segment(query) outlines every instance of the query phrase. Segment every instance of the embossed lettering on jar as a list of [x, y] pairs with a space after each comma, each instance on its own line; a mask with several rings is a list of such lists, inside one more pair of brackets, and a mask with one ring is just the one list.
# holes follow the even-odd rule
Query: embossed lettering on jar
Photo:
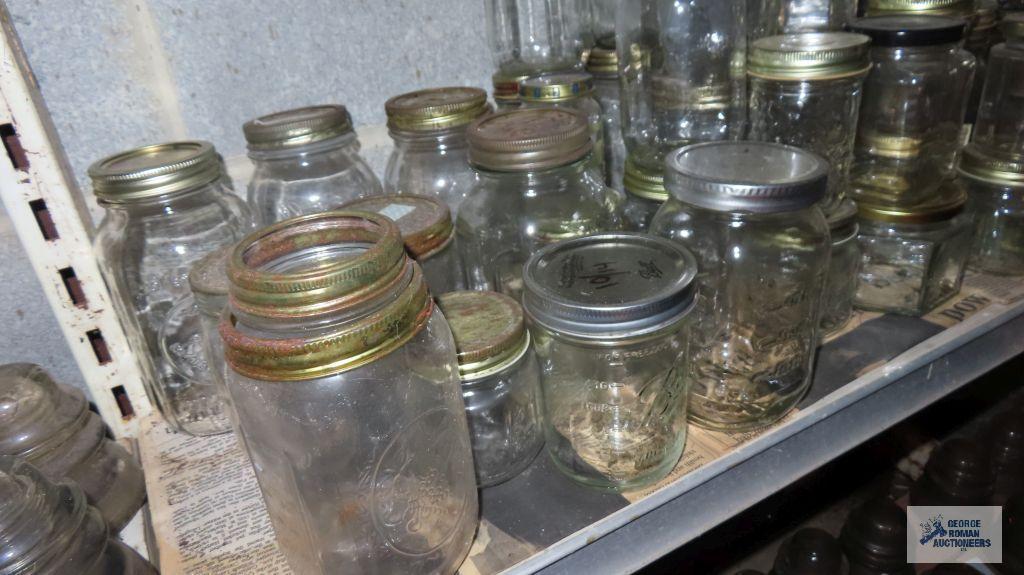
[[969, 263], [970, 268], [997, 275], [1024, 275], [1024, 156], [1016, 158], [1002, 154], [987, 153], [975, 143], [964, 148], [959, 169], [962, 182], [967, 189], [969, 210], [974, 218], [974, 238]]

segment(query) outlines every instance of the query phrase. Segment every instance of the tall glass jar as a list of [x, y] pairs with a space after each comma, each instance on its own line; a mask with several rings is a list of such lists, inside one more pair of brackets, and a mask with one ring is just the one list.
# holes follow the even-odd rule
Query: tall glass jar
[[616, 190], [623, 190], [624, 165], [626, 154], [625, 142], [622, 135], [621, 118], [621, 90], [619, 80], [617, 54], [615, 50], [598, 46], [591, 50], [587, 65], [587, 70], [594, 78], [594, 96], [600, 105], [603, 128], [604, 159], [606, 183]]
[[616, 27], [616, 12], [620, 0], [586, 0], [590, 8], [590, 22], [591, 36], [594, 40], [595, 46], [602, 47], [614, 47]]
[[222, 186], [221, 165], [213, 146], [207, 142], [189, 141], [148, 146], [120, 153], [95, 163], [88, 169], [98, 201], [107, 210], [94, 242], [105, 282], [114, 294], [113, 302], [141, 367], [150, 395], [171, 427], [196, 436], [224, 432], [220, 397], [215, 388], [187, 376], [197, 354], [191, 345], [165, 350], [160, 334], [175, 304], [190, 294], [186, 277], [192, 265], [209, 252], [239, 240], [251, 226], [249, 212], [243, 201]]
[[384, 182], [384, 191], [388, 194], [410, 194], [435, 197], [447, 204], [454, 214], [473, 186], [477, 177], [467, 161], [466, 127], [476, 118], [490, 112], [486, 92], [478, 88], [462, 87], [451, 87], [416, 91], [391, 98], [385, 103], [389, 132], [395, 146], [388, 161]]
[[969, 262], [970, 267], [986, 273], [1001, 275], [1024, 275], [1024, 158], [1007, 158], [988, 154], [974, 143], [964, 149], [959, 167], [959, 173], [968, 193], [968, 206], [973, 218], [974, 239]]
[[379, 213], [395, 221], [402, 235], [407, 251], [418, 262], [431, 293], [436, 296], [448, 292], [464, 289], [466, 284], [463, 266], [454, 242], [455, 232], [450, 209], [437, 198], [407, 194], [402, 196], [392, 195], [380, 196], [356, 200], [343, 205], [338, 209], [365, 211]]
[[695, 253], [700, 273], [697, 280], [699, 295], [691, 341], [691, 420], [703, 427], [743, 431], [769, 424], [784, 416], [798, 402], [811, 383], [814, 351], [817, 347], [821, 305], [830, 251], [829, 226], [818, 204], [825, 195], [828, 163], [816, 154], [781, 144], [749, 142], [719, 142], [683, 147], [666, 160], [666, 187], [671, 195], [651, 223], [651, 233], [675, 239]]
[[477, 525], [477, 497], [469, 435], [460, 389], [455, 345], [445, 318], [435, 311], [419, 266], [406, 255], [398, 227], [386, 217], [371, 213], [334, 211], [291, 219], [254, 233], [238, 244], [229, 262], [230, 308], [220, 325], [228, 369], [226, 384], [279, 544], [293, 571], [301, 574], [454, 573], [468, 551]]
[[986, 78], [973, 134], [972, 142], [990, 152], [1024, 156], [1024, 12], [1013, 12], [1006, 15], [1000, 26], [1006, 42], [995, 46], [990, 50]]
[[987, 63], [989, 50], [996, 42], [994, 41], [998, 34], [997, 26], [998, 6], [995, 0], [980, 0], [978, 4], [970, 34], [964, 40], [964, 48], [974, 55], [976, 62], [976, 71], [968, 99], [964, 123], [973, 127], [979, 107], [987, 73]]
[[583, 0], [486, 0], [487, 30], [495, 68], [504, 74], [524, 74], [533, 75], [550, 72], [568, 70], [579, 66], [590, 30], [589, 12]]
[[546, 244], [622, 227], [621, 202], [618, 195], [593, 176], [589, 159], [593, 146], [586, 117], [580, 112], [568, 109], [546, 108], [502, 112], [476, 121], [469, 129], [470, 161], [478, 171], [480, 180], [470, 197], [461, 206], [456, 225], [457, 244], [470, 289], [498, 291], [518, 300], [522, 289], [522, 268], [528, 257]]
[[248, 203], [252, 207], [256, 224], [261, 227], [295, 216], [322, 212], [351, 199], [383, 193], [381, 184], [369, 166], [359, 154], [360, 144], [352, 127], [351, 117], [343, 105], [324, 105], [289, 110], [260, 117], [245, 123], [243, 130], [248, 144], [249, 156], [255, 167], [248, 189]]
[[605, 132], [601, 106], [594, 98], [594, 78], [589, 74], [576, 72], [535, 77], [526, 80], [520, 84], [520, 99], [524, 109], [552, 107], [574, 109], [584, 113], [587, 117], [593, 142], [593, 152], [590, 157], [595, 173], [599, 180], [606, 182], [605, 163]]
[[751, 4], [758, 5], [752, 20], [748, 24], [753, 39], [777, 35], [816, 32], [838, 31], [843, 30], [844, 26], [854, 19], [857, 6], [857, 0], [749, 0]]
[[851, 28], [872, 38], [871, 57], [874, 65], [865, 82], [852, 174], [851, 194], [859, 201], [910, 206], [927, 200], [953, 172], [968, 95], [975, 65], [973, 56], [958, 47], [965, 26], [960, 19], [931, 16], [881, 16], [856, 20]]
[[497, 111], [502, 111], [519, 108], [521, 104], [519, 97], [520, 83], [531, 77], [529, 74], [506, 74], [499, 71], [492, 76], [493, 89], [492, 94]]
[[586, 485], [609, 490], [630, 490], [654, 483], [670, 472], [679, 460], [686, 440], [688, 392], [686, 374], [690, 319], [695, 300], [694, 279], [697, 269], [693, 256], [678, 244], [648, 235], [618, 233], [583, 237], [546, 247], [531, 257], [524, 271], [524, 307], [540, 363], [548, 451], [557, 468], [571, 478]]
[[749, 54], [748, 71], [750, 86], [750, 139], [782, 143], [800, 147], [821, 155], [829, 161], [828, 190], [822, 208], [828, 213], [836, 209], [845, 196], [857, 125], [863, 81], [871, 65], [868, 57], [869, 37], [844, 31], [773, 36], [754, 41]]
[[858, 242], [857, 205], [847, 197], [827, 218], [830, 228], [831, 248], [828, 275], [826, 279], [825, 295], [822, 302], [821, 323], [822, 339], [841, 330], [848, 322], [852, 316], [854, 295], [857, 288], [861, 256]]
[[540, 370], [524, 321], [523, 312], [519, 303], [502, 294], [482, 291], [449, 292], [437, 298], [437, 303], [450, 325], [458, 352], [460, 377], [473, 448], [477, 479], [480, 487], [495, 485], [515, 477], [532, 462], [544, 443], [540, 406]]
[[626, 160], [624, 183], [624, 187], [626, 195], [623, 211], [625, 223], [628, 230], [646, 232], [654, 216], [667, 199], [669, 195], [664, 186], [662, 170], [654, 171], [646, 171], [638, 165], [631, 158]]

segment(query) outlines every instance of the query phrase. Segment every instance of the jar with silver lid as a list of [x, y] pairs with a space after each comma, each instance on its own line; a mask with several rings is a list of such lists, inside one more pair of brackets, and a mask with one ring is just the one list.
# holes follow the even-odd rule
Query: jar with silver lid
[[477, 496], [469, 434], [461, 394], [455, 345], [445, 318], [435, 311], [419, 266], [407, 256], [397, 225], [380, 213], [335, 211], [289, 219], [250, 235], [240, 242], [229, 259], [229, 308], [220, 325], [227, 365], [226, 386], [281, 549], [295, 573], [425, 573], [454, 574], [469, 550], [477, 524]]
[[24, 460], [12, 457], [0, 457], [0, 538], [5, 543], [0, 558], [0, 573], [8, 574], [57, 575], [157, 575], [158, 571], [151, 564], [109, 532], [103, 518], [95, 508], [89, 505], [80, 487], [69, 481], [54, 482]]
[[871, 57], [874, 65], [865, 82], [852, 174], [851, 195], [868, 203], [912, 206], [931, 198], [943, 181], [952, 176], [962, 128], [966, 103], [975, 66], [973, 56], [958, 47], [965, 27], [961, 19], [935, 16], [881, 16], [856, 20], [851, 28], [872, 38]]
[[598, 46], [591, 50], [587, 65], [587, 70], [594, 78], [594, 97], [600, 105], [603, 129], [604, 159], [606, 182], [613, 189], [621, 191], [623, 187], [624, 165], [626, 150], [622, 134], [621, 119], [621, 94], [619, 81], [617, 53], [614, 48]]
[[845, 25], [854, 19], [857, 6], [857, 0], [748, 0], [756, 9], [747, 14], [752, 18], [748, 23], [753, 39], [777, 35], [813, 32], [842, 31]]
[[248, 189], [248, 202], [253, 210], [256, 224], [261, 227], [295, 216], [323, 212], [348, 200], [382, 193], [382, 186], [370, 167], [359, 154], [360, 144], [353, 129], [351, 117], [343, 105], [323, 105], [294, 109], [262, 116], [246, 123], [243, 128], [248, 147], [248, 154], [255, 167]]
[[437, 198], [448, 205], [454, 214], [473, 186], [477, 177], [467, 161], [466, 127], [476, 118], [491, 112], [485, 90], [460, 86], [416, 91], [391, 98], [385, 104], [388, 120], [388, 127], [394, 146], [385, 171], [384, 190], [385, 194], [411, 194]]
[[626, 160], [625, 168], [624, 187], [626, 197], [623, 210], [627, 230], [646, 232], [656, 213], [668, 198], [668, 193], [664, 187], [662, 170], [654, 171], [646, 171], [630, 158]]
[[1024, 157], [1014, 159], [987, 153], [977, 145], [971, 143], [963, 150], [958, 171], [968, 194], [968, 208], [973, 217], [973, 244], [968, 266], [989, 274], [1019, 276], [1024, 274]]
[[990, 48], [987, 72], [976, 123], [971, 141], [991, 153], [1002, 155], [1024, 156], [1024, 12], [1007, 13], [999, 27], [1007, 41]]
[[202, 357], [198, 339], [191, 338], [169, 347], [161, 335], [176, 304], [189, 295], [187, 276], [192, 265], [214, 249], [237, 242], [251, 226], [249, 212], [243, 201], [223, 187], [221, 163], [212, 145], [198, 140], [147, 146], [117, 154], [93, 164], [88, 171], [98, 200], [107, 211], [94, 243], [104, 280], [114, 295], [113, 301], [155, 403], [172, 428], [195, 436], [222, 432], [227, 429], [219, 394], [214, 387], [189, 376]]
[[659, 481], [673, 469], [682, 453], [686, 437], [688, 393], [686, 375], [690, 318], [695, 298], [694, 279], [697, 269], [693, 256], [679, 244], [645, 234], [595, 234], [546, 247], [532, 256], [525, 268], [523, 305], [540, 364], [548, 451], [557, 468], [576, 481], [589, 486], [616, 491], [635, 489]]
[[108, 438], [106, 427], [98, 415], [89, 410], [88, 401], [80, 390], [56, 383], [45, 370], [34, 364], [17, 363], [0, 366], [0, 456], [15, 456], [25, 459], [53, 481], [73, 480], [82, 488], [90, 504], [97, 507], [113, 532], [121, 531], [145, 502], [146, 494], [142, 469], [133, 457], [120, 445]]
[[753, 41], [748, 57], [748, 71], [750, 87], [750, 140], [775, 142], [797, 146], [825, 157], [830, 167], [827, 193], [822, 207], [827, 213], [837, 208], [845, 195], [850, 165], [852, 160], [863, 81], [871, 65], [868, 56], [869, 38], [860, 34], [840, 32], [794, 34], [768, 37]]
[[544, 443], [540, 401], [540, 375], [538, 362], [531, 345], [520, 304], [509, 297], [495, 292], [477, 291], [448, 292], [437, 298], [437, 303], [451, 327], [459, 357], [459, 372], [473, 448], [477, 480], [480, 487], [487, 487], [504, 482], [519, 474], [532, 462]]
[[909, 208], [895, 207], [858, 202], [859, 222], [859, 240], [862, 256], [855, 306], [861, 309], [916, 316], [923, 315], [959, 292], [970, 247], [971, 235], [971, 218], [965, 211], [966, 194], [956, 181], [944, 184], [929, 203]]
[[830, 249], [829, 226], [818, 204], [825, 195], [828, 163], [820, 156], [792, 146], [760, 142], [716, 142], [683, 147], [667, 159], [665, 184], [671, 195], [651, 223], [651, 233], [671, 238], [689, 248], [695, 255], [701, 272], [697, 279], [699, 295], [691, 341], [691, 421], [713, 429], [742, 430], [764, 426], [781, 418], [798, 402], [810, 385]]
[[583, 0], [486, 0], [484, 4], [487, 18], [487, 31], [495, 68], [504, 74], [525, 74], [532, 75], [572, 69], [579, 66], [590, 30], [590, 18]]
[[428, 287], [434, 296], [453, 291], [465, 289], [466, 283], [463, 266], [454, 242], [455, 231], [449, 207], [437, 198], [408, 194], [378, 196], [352, 201], [338, 208], [378, 213], [396, 221], [408, 252], [419, 264]]
[[853, 298], [857, 288], [859, 268], [861, 257], [858, 240], [857, 207], [854, 201], [847, 198], [827, 218], [830, 229], [831, 247], [828, 274], [826, 279], [824, 296], [822, 301], [821, 322], [822, 339], [841, 330], [852, 317], [853, 307]]
[[566, 239], [621, 228], [621, 201], [618, 195], [593, 176], [589, 158], [593, 145], [586, 116], [576, 110], [553, 108], [504, 111], [478, 120], [469, 128], [470, 160], [481, 177], [472, 194], [461, 206], [456, 223], [457, 245], [470, 289], [498, 291], [518, 299], [521, 292], [522, 267], [529, 256], [545, 245]]
[[520, 100], [524, 109], [549, 107], [574, 109], [586, 114], [593, 143], [593, 151], [590, 157], [595, 174], [600, 181], [607, 182], [605, 170], [605, 132], [601, 106], [594, 98], [594, 79], [590, 74], [577, 72], [541, 76], [527, 79], [520, 84]]

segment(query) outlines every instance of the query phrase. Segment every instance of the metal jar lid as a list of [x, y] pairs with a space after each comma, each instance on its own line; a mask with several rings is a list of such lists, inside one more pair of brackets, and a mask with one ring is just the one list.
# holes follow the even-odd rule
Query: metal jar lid
[[866, 73], [871, 65], [869, 54], [870, 38], [861, 34], [842, 32], [825, 32], [778, 35], [762, 38], [753, 42], [747, 61], [747, 71], [753, 77], [776, 80], [823, 80], [844, 78]]
[[274, 151], [295, 148], [349, 134], [353, 131], [351, 116], [343, 105], [320, 105], [287, 110], [259, 117], [244, 123], [243, 130], [250, 151]]
[[469, 162], [480, 169], [499, 171], [539, 171], [569, 164], [584, 158], [593, 148], [589, 124], [586, 115], [576, 110], [561, 108], [535, 108], [504, 111], [478, 119], [468, 128]]
[[658, 202], [663, 202], [667, 200], [669, 195], [664, 186], [664, 171], [654, 171], [645, 169], [636, 163], [631, 155], [625, 162], [623, 184], [625, 191], [630, 194], [641, 198]]
[[697, 269], [695, 258], [687, 249], [667, 239], [643, 234], [605, 233], [573, 239], [547, 246], [534, 254], [524, 267], [523, 307], [530, 321], [565, 337], [582, 340], [595, 344], [617, 344], [627, 340], [657, 335], [674, 328], [692, 309], [696, 292], [694, 281]]
[[613, 47], [608, 48], [604, 47], [594, 47], [591, 51], [587, 63], [587, 70], [591, 75], [605, 77], [618, 75], [618, 58], [616, 49]]
[[569, 101], [590, 95], [594, 89], [594, 83], [593, 76], [587, 73], [576, 72], [574, 73], [562, 73], [538, 76], [527, 79], [520, 83], [519, 97], [523, 102], [540, 103], [556, 103]]
[[690, 145], [670, 153], [666, 158], [665, 186], [671, 195], [682, 202], [709, 210], [731, 212], [774, 213], [803, 209], [819, 201], [825, 195], [828, 173], [828, 162], [818, 155], [796, 147], [775, 143], [740, 141], [722, 141]]
[[886, 47], [910, 47], [956, 43], [962, 39], [966, 26], [965, 20], [959, 18], [907, 14], [909, 15], [887, 15], [856, 19], [850, 26], [850, 30], [870, 37], [873, 46]]
[[185, 191], [216, 181], [222, 176], [221, 161], [212, 144], [204, 141], [182, 141], [147, 146], [125, 151], [100, 160], [91, 165], [88, 170], [96, 196], [103, 202], [114, 203], [123, 203], [149, 199]]
[[1024, 39], [1024, 12], [1012, 12], [1005, 15], [999, 25], [1000, 30], [1003, 36], [1008, 40], [1020, 40]]
[[878, 203], [870, 203], [864, 199], [858, 200], [857, 205], [859, 218], [878, 222], [885, 222], [903, 224], [918, 224], [939, 222], [949, 220], [964, 211], [967, 196], [965, 191], [958, 181], [952, 180], [943, 183], [933, 197], [921, 204], [913, 206], [908, 206]]
[[964, 147], [961, 152], [958, 168], [958, 173], [967, 178], [989, 182], [997, 185], [1012, 186], [1024, 186], [1024, 157], [1017, 155], [1012, 155], [989, 152], [977, 144], [971, 143]]
[[58, 385], [45, 370], [36, 365], [25, 363], [17, 363], [0, 366], [0, 454], [33, 458], [44, 455], [55, 447], [61, 445], [86, 425], [90, 413], [86, 399], [78, 390]]
[[920, 155], [922, 139], [910, 136], [890, 135], [865, 130], [858, 134], [856, 145], [859, 151], [874, 156], [898, 159], [916, 158]]
[[467, 125], [475, 119], [491, 111], [485, 91], [478, 88], [468, 87], [445, 87], [415, 91], [390, 98], [385, 104], [389, 130], [401, 132], [428, 132], [439, 131]]
[[496, 102], [519, 102], [519, 95], [520, 83], [531, 76], [526, 74], [511, 75], [499, 72], [492, 75], [493, 95]]
[[893, 13], [910, 14], [940, 15], [945, 16], [949, 15], [967, 18], [973, 15], [975, 8], [975, 0], [868, 0], [864, 15], [871, 16]]
[[454, 228], [449, 207], [437, 198], [410, 194], [374, 196], [353, 200], [342, 205], [338, 209], [371, 212], [386, 216], [395, 222], [398, 226], [407, 250], [416, 260], [427, 259], [449, 244], [453, 238]]
[[453, 334], [458, 354], [460, 378], [464, 381], [472, 381], [498, 373], [515, 364], [528, 350], [530, 341], [521, 306], [513, 299], [503, 294], [487, 291], [459, 291], [443, 294], [437, 298], [437, 303], [448, 322]]

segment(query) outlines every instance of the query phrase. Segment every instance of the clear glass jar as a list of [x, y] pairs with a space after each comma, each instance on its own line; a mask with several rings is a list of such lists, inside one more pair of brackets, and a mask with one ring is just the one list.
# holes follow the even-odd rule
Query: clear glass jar
[[966, 195], [958, 184], [945, 184], [930, 203], [908, 209], [859, 203], [859, 237], [862, 259], [854, 306], [862, 309], [916, 316], [923, 315], [959, 292], [971, 242], [971, 220], [964, 210]]
[[972, 142], [989, 152], [1024, 156], [1024, 12], [1007, 13], [999, 27], [1007, 41], [990, 48], [987, 72], [977, 119], [974, 128]]
[[43, 575], [157, 575], [158, 571], [137, 553], [111, 535], [100, 513], [88, 504], [82, 489], [72, 482], [54, 483], [33, 466], [18, 458], [0, 456], [0, 499], [3, 503], [3, 511], [0, 515], [0, 539], [5, 543], [0, 558], [0, 573]]
[[530, 78], [520, 83], [520, 98], [523, 108], [528, 109], [552, 107], [574, 109], [584, 113], [587, 118], [593, 143], [593, 152], [590, 157], [597, 178], [603, 182], [607, 182], [605, 167], [605, 130], [601, 106], [594, 98], [594, 78], [588, 73], [564, 73]]
[[454, 241], [455, 232], [450, 209], [436, 198], [408, 194], [400, 196], [380, 196], [356, 200], [343, 205], [338, 209], [355, 210], [379, 213], [395, 221], [402, 235], [407, 251], [418, 262], [431, 293], [436, 296], [444, 293], [465, 289], [466, 283], [464, 268]]
[[587, 119], [581, 112], [567, 109], [546, 108], [502, 112], [479, 120], [469, 128], [470, 160], [480, 175], [480, 180], [470, 197], [462, 204], [456, 223], [456, 245], [466, 271], [466, 278], [471, 289], [498, 291], [518, 300], [522, 289], [522, 268], [529, 256], [545, 245], [574, 237], [622, 229], [621, 198], [593, 176], [589, 161], [592, 146]]
[[534, 254], [525, 267], [523, 305], [540, 364], [548, 452], [558, 469], [581, 484], [616, 491], [635, 489], [658, 481], [674, 468], [683, 451], [687, 426], [688, 383], [686, 378], [690, 319], [695, 299], [693, 281], [698, 268], [692, 254], [673, 242], [644, 234], [595, 234], [549, 246]]
[[800, 147], [821, 155], [829, 161], [828, 191], [822, 207], [828, 213], [836, 209], [845, 197], [857, 126], [863, 81], [871, 65], [868, 58], [869, 38], [860, 34], [840, 32], [772, 36], [754, 41], [749, 54], [748, 71], [750, 87], [750, 140], [776, 142]]
[[549, 72], [569, 70], [580, 65], [582, 53], [587, 46], [586, 39], [590, 32], [589, 11], [585, 5], [585, 0], [486, 0], [487, 30], [495, 68], [504, 74], [516, 74], [535, 75]]
[[591, 37], [593, 38], [595, 46], [604, 47], [614, 47], [616, 27], [616, 12], [620, 0], [587, 0], [590, 10], [590, 23]]
[[970, 144], [963, 151], [959, 168], [960, 180], [966, 188], [968, 195], [968, 209], [973, 217], [973, 243], [968, 266], [988, 274], [1005, 275], [1024, 275], [1024, 158], [1007, 160], [1003, 158], [987, 155], [978, 145]]
[[520, 83], [531, 77], [529, 74], [505, 74], [499, 71], [492, 76], [493, 89], [492, 93], [495, 105], [496, 111], [504, 111], [521, 107], [521, 103], [519, 97]]
[[255, 167], [248, 189], [248, 202], [253, 210], [256, 224], [261, 227], [292, 217], [326, 211], [349, 200], [383, 193], [381, 184], [369, 166], [359, 154], [360, 144], [352, 127], [351, 117], [343, 105], [323, 105], [289, 110], [260, 117], [246, 123], [243, 128], [248, 145], [248, 154]]
[[202, 350], [209, 375], [222, 397], [229, 419], [231, 418], [230, 400], [224, 386], [225, 362], [222, 342], [218, 332], [218, 326], [228, 302], [228, 290], [227, 265], [234, 248], [234, 245], [223, 247], [209, 254], [194, 265], [189, 272], [188, 280], [195, 308], [198, 313], [202, 345]]
[[397, 225], [380, 214], [334, 211], [287, 220], [246, 237], [236, 248], [229, 263], [230, 307], [220, 325], [227, 364], [226, 385], [281, 549], [295, 574], [454, 573], [469, 550], [477, 524], [477, 495], [469, 436], [459, 380], [455, 345], [445, 317], [435, 311], [419, 266], [406, 255]]
[[613, 48], [596, 47], [591, 50], [586, 69], [594, 78], [594, 96], [600, 105], [603, 130], [605, 181], [612, 189], [623, 191], [624, 166], [626, 151], [621, 124], [621, 91], [619, 81], [617, 54]]
[[857, 206], [853, 201], [847, 198], [836, 210], [829, 214], [827, 218], [830, 229], [831, 247], [828, 274], [826, 280], [825, 295], [822, 302], [821, 323], [822, 339], [842, 329], [852, 317], [853, 307], [853, 298], [857, 288], [859, 270], [861, 255], [858, 241]]
[[458, 352], [460, 377], [473, 448], [477, 480], [480, 487], [487, 487], [507, 481], [521, 472], [532, 462], [544, 443], [540, 401], [540, 372], [536, 356], [532, 348], [520, 304], [509, 297], [495, 292], [461, 291], [444, 294], [437, 298], [437, 303], [450, 325]]
[[37, 365], [17, 363], [0, 366], [0, 455], [21, 457], [36, 467], [52, 481], [73, 480], [82, 488], [91, 504], [97, 507], [114, 532], [120, 531], [140, 509], [146, 497], [142, 468], [126, 450], [107, 436], [108, 430], [98, 415], [89, 410], [88, 401], [80, 390], [56, 383], [47, 372]]
[[388, 161], [384, 181], [385, 194], [409, 194], [434, 197], [446, 203], [454, 214], [475, 183], [476, 176], [467, 159], [466, 127], [476, 118], [490, 112], [486, 92], [478, 88], [460, 87], [450, 87], [417, 91], [390, 98], [385, 105], [388, 118], [389, 133], [394, 143], [394, 148]]
[[663, 179], [663, 171], [646, 172], [631, 159], [626, 160], [624, 183], [626, 198], [623, 209], [625, 223], [628, 230], [646, 232], [656, 213], [668, 198], [668, 193], [665, 189]]
[[943, 181], [951, 177], [959, 147], [966, 103], [975, 65], [973, 56], [958, 47], [964, 28], [962, 20], [932, 16], [881, 16], [856, 20], [852, 28], [872, 38], [871, 57], [874, 65], [865, 82], [853, 167], [851, 171], [851, 193], [858, 201], [909, 206], [921, 203], [933, 195]]
[[777, 35], [816, 32], [838, 31], [843, 30], [845, 25], [854, 19], [857, 6], [857, 0], [749, 0], [751, 4], [756, 5], [755, 14], [749, 14], [752, 18], [748, 23], [752, 39]]
[[713, 429], [742, 430], [768, 425], [782, 417], [798, 402], [810, 385], [831, 242], [828, 224], [818, 204], [825, 194], [828, 164], [822, 157], [794, 147], [771, 143], [719, 142], [686, 146], [666, 160], [666, 187], [671, 195], [651, 223], [651, 233], [679, 241], [694, 253], [701, 272], [697, 279], [699, 295], [691, 341], [691, 421]]
[[997, 28], [998, 6], [996, 0], [979, 0], [970, 34], [964, 41], [964, 48], [970, 52], [975, 57], [976, 69], [967, 103], [965, 118], [965, 123], [972, 127], [976, 120], [987, 73], [987, 63], [989, 50], [996, 42], [994, 41], [998, 34]]
[[[175, 304], [190, 294], [186, 277], [192, 265], [214, 249], [237, 242], [251, 227], [249, 212], [243, 201], [222, 186], [221, 165], [212, 144], [195, 141], [153, 145], [124, 152], [96, 162], [89, 170], [98, 202], [107, 210], [94, 243], [103, 276], [114, 297], [113, 304], [126, 331], [153, 400], [171, 427], [194, 436], [225, 432], [224, 420], [212, 416], [221, 413], [222, 402], [215, 388], [186, 377], [195, 354], [165, 353], [160, 334]], [[187, 345], [179, 350], [189, 352]]]

